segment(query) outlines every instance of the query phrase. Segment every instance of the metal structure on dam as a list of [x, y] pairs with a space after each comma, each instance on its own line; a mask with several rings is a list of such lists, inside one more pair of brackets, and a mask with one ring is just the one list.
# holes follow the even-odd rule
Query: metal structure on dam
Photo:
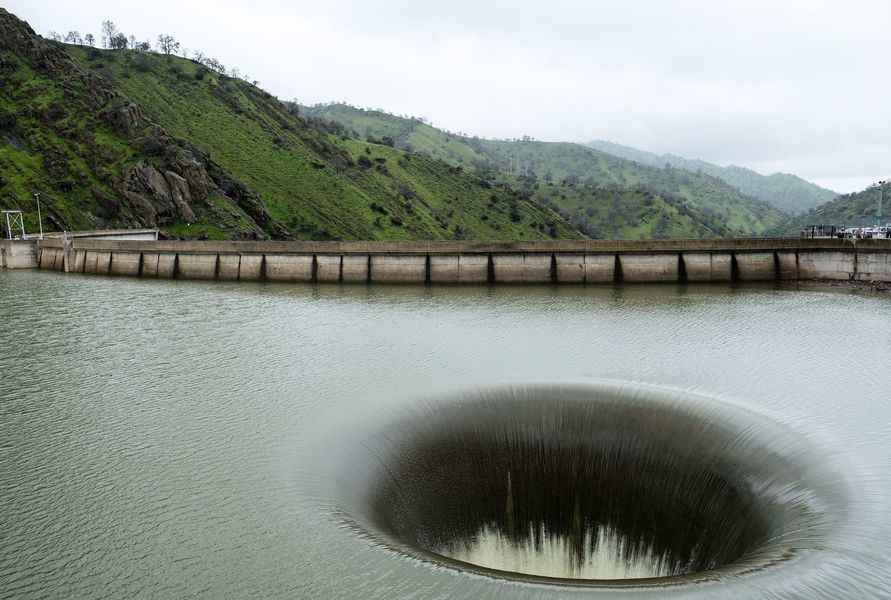
[[3, 240], [3, 266], [10, 268], [36, 268], [73, 273], [176, 279], [288, 282], [440, 284], [510, 284], [525, 283], [588, 284], [667, 282], [707, 282], [821, 280], [891, 282], [891, 240], [763, 239], [606, 241], [599, 240], [532, 242], [307, 242], [261, 241], [246, 242], [160, 241], [153, 239], [155, 231], [132, 232], [108, 232], [48, 237], [42, 240]]

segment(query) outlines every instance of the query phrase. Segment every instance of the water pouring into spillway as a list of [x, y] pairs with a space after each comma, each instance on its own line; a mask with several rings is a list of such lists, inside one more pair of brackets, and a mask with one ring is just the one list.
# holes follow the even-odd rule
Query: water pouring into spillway
[[768, 418], [726, 403], [642, 386], [604, 385], [543, 385], [482, 390], [428, 406], [382, 425], [363, 442], [369, 463], [352, 456], [369, 474], [364, 492], [348, 492], [364, 501], [350, 507], [361, 527], [396, 551], [453, 568], [509, 579], [602, 586], [678, 585], [773, 570], [817, 550], [837, 535], [850, 500], [844, 480], [818, 448]]

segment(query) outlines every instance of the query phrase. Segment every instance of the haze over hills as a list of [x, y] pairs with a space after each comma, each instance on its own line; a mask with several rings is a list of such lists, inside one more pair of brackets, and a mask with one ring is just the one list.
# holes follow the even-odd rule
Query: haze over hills
[[693, 237], [735, 235], [756, 235], [777, 227], [786, 216], [767, 203], [744, 195], [719, 179], [703, 173], [652, 167], [592, 149], [579, 144], [542, 142], [526, 138], [519, 140], [489, 140], [440, 130], [420, 119], [393, 115], [382, 111], [362, 109], [340, 103], [303, 107], [304, 115], [338, 125], [343, 135], [385, 141], [393, 146], [429, 156], [475, 171], [483, 177], [521, 189], [526, 196], [555, 209], [574, 225], [591, 237]]
[[0, 195], [5, 205], [28, 211], [28, 226], [36, 230], [34, 192], [40, 192], [47, 226], [58, 229], [82, 229], [115, 226], [160, 226], [170, 236], [222, 238], [341, 239], [531, 239], [580, 237], [580, 233], [553, 211], [507, 188], [493, 188], [489, 183], [441, 161], [379, 144], [340, 137], [297, 116], [296, 109], [254, 86], [191, 60], [136, 50], [104, 50], [49, 41], [35, 34], [27, 24], [0, 8], [0, 166]]
[[660, 167], [669, 164], [674, 167], [696, 172], [702, 172], [722, 180], [745, 194], [762, 200], [781, 210], [793, 214], [803, 213], [835, 198], [838, 193], [821, 187], [792, 174], [778, 173], [766, 176], [747, 168], [732, 165], [724, 167], [701, 160], [684, 158], [673, 154], [657, 154], [606, 141], [599, 140], [588, 143], [592, 148], [646, 165]]

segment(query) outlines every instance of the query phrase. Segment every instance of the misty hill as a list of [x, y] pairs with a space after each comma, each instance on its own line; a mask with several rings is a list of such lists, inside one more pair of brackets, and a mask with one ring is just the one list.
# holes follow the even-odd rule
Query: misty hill
[[554, 208], [585, 233], [594, 237], [614, 237], [756, 235], [774, 228], [785, 220], [785, 215], [766, 202], [746, 196], [720, 179], [704, 173], [672, 168], [653, 167], [598, 151], [579, 144], [541, 142], [526, 138], [521, 140], [489, 140], [452, 133], [435, 128], [421, 119], [397, 116], [381, 111], [361, 109], [343, 104], [327, 104], [302, 108], [306, 116], [339, 126], [341, 134], [387, 143], [393, 146], [439, 159], [472, 170], [488, 180], [505, 184], [522, 191], [529, 197]]
[[384, 145], [343, 137], [298, 116], [295, 106], [282, 102], [253, 85], [195, 61], [138, 50], [104, 50], [49, 41], [37, 36], [27, 24], [0, 8], [0, 204], [28, 211], [28, 228], [36, 229], [34, 192], [40, 192], [46, 227], [58, 229], [159, 226], [170, 236], [224, 238], [337, 239], [530, 239], [581, 237], [560, 215], [515, 191], [498, 187], [447, 162]]
[[736, 166], [723, 167], [704, 161], [684, 158], [673, 154], [657, 154], [606, 141], [594, 141], [589, 144], [592, 148], [645, 165], [661, 167], [667, 164], [690, 171], [704, 173], [720, 179], [746, 195], [760, 199], [783, 211], [793, 214], [801, 213], [834, 199], [838, 194], [791, 174], [778, 173], [766, 176], [747, 168]]
[[880, 220], [882, 224], [891, 223], [891, 186], [886, 186], [885, 190], [883, 208], [881, 219], [877, 219], [878, 211], [878, 205], [880, 190], [876, 184], [862, 191], [839, 196], [835, 199], [791, 220], [784, 229], [789, 233], [797, 233], [801, 228], [811, 225], [872, 226]]

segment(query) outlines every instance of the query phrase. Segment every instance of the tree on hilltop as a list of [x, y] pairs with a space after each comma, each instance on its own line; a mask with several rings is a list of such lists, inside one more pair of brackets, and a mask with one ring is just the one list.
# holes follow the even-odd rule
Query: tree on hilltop
[[158, 48], [166, 55], [178, 53], [180, 48], [180, 42], [176, 40], [173, 36], [165, 34], [158, 35]]
[[109, 47], [114, 50], [122, 50], [128, 48], [128, 39], [126, 35], [122, 33], [117, 33], [110, 38], [109, 43]]
[[112, 39], [117, 33], [117, 29], [114, 23], [110, 19], [102, 22], [103, 42], [103, 48], [110, 48]]

